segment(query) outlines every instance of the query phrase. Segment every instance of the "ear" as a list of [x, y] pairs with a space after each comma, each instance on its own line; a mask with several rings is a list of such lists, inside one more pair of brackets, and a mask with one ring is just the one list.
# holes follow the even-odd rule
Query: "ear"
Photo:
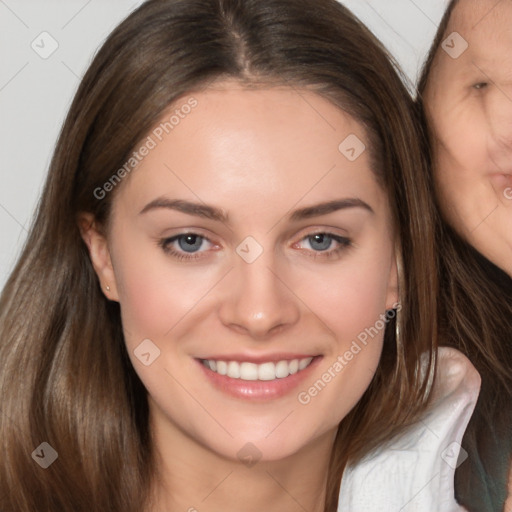
[[399, 276], [401, 264], [400, 263], [400, 254], [396, 247], [392, 254], [391, 265], [389, 273], [389, 277], [388, 281], [386, 301], [386, 310], [396, 308], [398, 303], [400, 299], [399, 294]]
[[115, 276], [108, 245], [106, 237], [95, 221], [94, 216], [88, 213], [80, 213], [77, 220], [82, 238], [87, 246], [93, 267], [98, 277], [103, 294], [110, 300], [115, 301], [119, 301]]

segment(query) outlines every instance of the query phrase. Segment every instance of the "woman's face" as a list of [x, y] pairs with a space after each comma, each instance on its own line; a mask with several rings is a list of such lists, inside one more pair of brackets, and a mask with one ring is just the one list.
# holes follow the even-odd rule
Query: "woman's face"
[[451, 17], [447, 32], [448, 36], [436, 56], [424, 97], [428, 116], [435, 135], [435, 176], [443, 210], [450, 223], [478, 250], [512, 276], [512, 1], [476, 0], [460, 0]]
[[[120, 302], [127, 349], [134, 367], [148, 391], [151, 419], [160, 439], [181, 439], [230, 459], [240, 458], [254, 444], [261, 458], [276, 461], [323, 437], [331, 441], [339, 422], [359, 400], [374, 375], [381, 354], [384, 314], [397, 300], [393, 229], [386, 193], [379, 186], [370, 167], [368, 151], [361, 147], [367, 136], [359, 123], [315, 94], [291, 89], [246, 90], [230, 82], [194, 95], [197, 105], [158, 139], [158, 126], [150, 135], [156, 144], [116, 192], [108, 238], [110, 263], [99, 271], [102, 283], [110, 285], [109, 297]], [[168, 120], [175, 107], [161, 119]]]

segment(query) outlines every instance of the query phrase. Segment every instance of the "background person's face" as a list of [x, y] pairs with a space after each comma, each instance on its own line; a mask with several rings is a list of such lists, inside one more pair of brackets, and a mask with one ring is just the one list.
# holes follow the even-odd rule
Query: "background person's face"
[[[367, 150], [352, 162], [337, 147], [350, 134], [366, 140], [361, 126], [328, 102], [311, 93], [298, 94], [290, 89], [249, 91], [232, 86], [196, 94], [197, 107], [160, 141], [122, 186], [114, 202], [110, 246], [127, 347], [134, 366], [149, 394], [152, 420], [159, 439], [185, 443], [234, 459], [246, 442], [253, 442], [268, 461], [282, 458], [323, 437], [330, 441], [339, 422], [359, 400], [374, 375], [381, 354], [383, 329], [379, 317], [396, 302], [393, 233], [386, 194], [374, 180]], [[205, 367], [200, 360], [231, 361], [249, 362], [258, 356], [260, 362], [315, 357], [309, 368], [285, 378], [252, 381], [222, 376]], [[358, 334], [377, 323], [381, 327], [344, 366], [306, 406], [298, 401], [299, 392], [308, 390], [352, 345]], [[196, 214], [162, 206], [163, 198], [213, 206], [227, 215], [224, 221], [206, 217], [204, 208]], [[162, 352], [152, 364], [145, 367], [133, 352], [147, 338]], [[338, 200], [348, 200], [345, 207], [323, 212], [306, 211], [294, 220], [289, 217], [294, 210]], [[161, 205], [140, 213], [145, 207], [159, 197]]]
[[[512, 1], [461, 0], [452, 15], [447, 31], [447, 51], [439, 49], [430, 75], [424, 98], [428, 117], [435, 135], [435, 174], [441, 205], [448, 220], [473, 246], [493, 262], [512, 275]], [[466, 43], [457, 37], [449, 37], [456, 31], [468, 44], [467, 49], [459, 56]]]

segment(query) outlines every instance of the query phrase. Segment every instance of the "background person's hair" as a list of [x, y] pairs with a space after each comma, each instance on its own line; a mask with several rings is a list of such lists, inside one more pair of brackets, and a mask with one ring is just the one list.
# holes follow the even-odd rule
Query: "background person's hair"
[[[432, 192], [411, 100], [387, 55], [371, 33], [335, 0], [149, 0], [117, 27], [98, 53], [82, 81], [61, 132], [37, 213], [21, 256], [0, 298], [1, 417], [0, 509], [12, 512], [99, 511], [140, 512], [147, 505], [154, 469], [154, 454], [149, 438], [147, 393], [132, 367], [124, 346], [119, 305], [104, 298], [77, 225], [78, 212], [92, 212], [99, 223], [106, 225], [113, 198], [122, 185], [99, 201], [93, 191], [104, 184], [125, 162], [139, 141], [145, 137], [171, 103], [218, 80], [234, 78], [251, 87], [281, 85], [315, 90], [365, 125], [374, 170], [387, 195], [404, 258], [399, 280], [402, 305], [400, 327], [402, 343], [396, 344], [394, 320], [387, 327], [382, 360], [368, 391], [339, 427], [329, 471], [326, 511], [336, 512], [341, 473], [347, 461], [353, 462], [416, 419], [425, 406], [435, 365], [437, 274], [435, 258], [435, 215], [431, 200]], [[33, 449], [46, 440], [60, 456], [44, 471], [29, 457]], [[419, 356], [427, 352], [427, 372], [417, 372]], [[340, 133], [340, 142], [349, 134]]]
[[417, 89], [420, 95], [425, 91], [427, 84], [429, 75], [433, 65], [436, 56], [444, 40], [448, 35], [447, 30], [452, 14], [459, 1], [460, 0], [451, 0], [446, 9], [439, 25], [433, 42], [421, 71]]
[[[441, 231], [440, 287], [439, 302], [440, 339], [443, 345], [450, 345], [465, 353], [481, 375], [482, 383], [477, 405], [464, 435], [462, 446], [468, 453], [468, 459], [457, 468], [455, 475], [455, 492], [457, 501], [471, 512], [502, 510], [508, 493], [507, 486], [509, 472], [512, 464], [512, 278], [482, 255], [450, 227], [446, 225]], [[429, 83], [431, 72], [443, 42], [449, 34], [450, 20], [455, 8], [464, 0], [452, 0], [447, 8], [423, 68], [419, 82], [417, 103], [424, 126], [433, 148], [436, 135], [428, 124], [423, 95]]]

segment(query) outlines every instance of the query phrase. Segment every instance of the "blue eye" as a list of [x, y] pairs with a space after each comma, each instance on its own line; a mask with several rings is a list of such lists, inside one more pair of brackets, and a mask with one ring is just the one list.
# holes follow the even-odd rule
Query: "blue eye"
[[184, 235], [181, 235], [177, 237], [178, 244], [180, 248], [186, 252], [195, 252], [200, 249], [203, 243], [203, 238], [197, 235], [193, 234], [188, 234]]
[[324, 251], [328, 250], [331, 246], [333, 242], [333, 238], [326, 234], [322, 233], [313, 235], [307, 237], [310, 245], [314, 250], [319, 251]]
[[185, 233], [176, 236], [160, 240], [159, 244], [165, 252], [178, 259], [195, 259], [213, 244], [206, 237], [193, 233]]
[[319, 257], [331, 258], [332, 257], [339, 257], [343, 251], [351, 247], [352, 243], [350, 239], [340, 236], [328, 233], [320, 233], [322, 232], [309, 235], [303, 238], [298, 245], [306, 245], [306, 247], [300, 247], [306, 249], [310, 256], [314, 258]]
[[[178, 260], [194, 260], [205, 257], [208, 250], [216, 246], [207, 238], [195, 233], [190, 232], [159, 240], [158, 244], [165, 253]], [[329, 233], [320, 232], [311, 234], [301, 239], [295, 246], [305, 250], [308, 256], [314, 258], [320, 257], [325, 258], [333, 258], [340, 257], [341, 253], [352, 246], [351, 240], [347, 238]], [[302, 245], [306, 245], [306, 247], [299, 247]]]

